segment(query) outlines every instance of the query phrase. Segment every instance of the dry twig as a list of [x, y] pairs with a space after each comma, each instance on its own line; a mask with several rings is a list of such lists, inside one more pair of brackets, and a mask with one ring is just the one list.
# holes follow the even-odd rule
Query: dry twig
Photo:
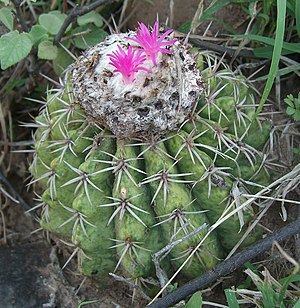
[[201, 289], [206, 287], [218, 279], [232, 272], [243, 265], [247, 261], [251, 260], [260, 254], [268, 250], [272, 247], [274, 241], [281, 242], [291, 237], [300, 233], [300, 218], [293, 222], [271, 235], [260, 241], [256, 244], [238, 253], [229, 259], [221, 263], [213, 269], [207, 272], [203, 275], [193, 280], [176, 290], [172, 293], [153, 303], [146, 307], [153, 308], [163, 308], [171, 306], [184, 299], [188, 296], [192, 294]]
[[61, 40], [68, 26], [79, 16], [81, 16], [90, 12], [102, 5], [113, 3], [116, 0], [98, 0], [81, 8], [75, 7], [68, 16], [65, 20], [59, 31], [55, 37], [54, 38], [53, 43], [57, 45]]

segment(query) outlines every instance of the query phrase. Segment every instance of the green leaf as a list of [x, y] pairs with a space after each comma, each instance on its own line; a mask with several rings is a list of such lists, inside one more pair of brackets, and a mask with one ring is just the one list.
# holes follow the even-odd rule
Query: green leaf
[[57, 56], [53, 61], [53, 68], [55, 72], [58, 76], [62, 75], [63, 71], [72, 63], [74, 62], [74, 59], [62, 48], [58, 48], [58, 51]]
[[[277, 44], [276, 39], [266, 37], [258, 35], [248, 34], [241, 34], [237, 35], [229, 35], [229, 36], [237, 38], [246, 38], [250, 40], [256, 41], [269, 45], [273, 46]], [[285, 52], [289, 52], [300, 53], [300, 43], [291, 43], [282, 41], [283, 48]], [[276, 37], [278, 35], [276, 31]], [[283, 22], [282, 20], [281, 23]]]
[[[299, 155], [300, 153], [300, 148], [293, 148], [293, 153]], [[297, 306], [297, 308], [300, 308], [300, 300], [297, 302], [298, 306], [296, 304], [293, 308], [295, 308]]]
[[[230, 2], [230, 0], [213, 0], [209, 5], [203, 12], [200, 17], [197, 21], [196, 23], [196, 27], [199, 27], [203, 21], [211, 20], [215, 13], [221, 9], [223, 7], [229, 4]], [[191, 30], [191, 22], [189, 21], [187, 22], [181, 26], [180, 26], [178, 30], [182, 32], [187, 33]]]
[[293, 308], [300, 308], [300, 298], [295, 305], [294, 304]]
[[81, 302], [78, 306], [78, 308], [80, 308], [86, 305], [99, 302], [99, 300], [88, 300], [90, 301], [85, 301]]
[[78, 48], [82, 49], [86, 49], [88, 47], [93, 46], [99, 43], [104, 40], [107, 35], [107, 32], [93, 25], [84, 25], [86, 26], [81, 26], [74, 29], [72, 33], [72, 34], [81, 33], [87, 32], [87, 33], [77, 37], [73, 39], [74, 45]]
[[291, 107], [294, 108], [294, 103], [290, 100], [287, 98], [283, 100], [285, 101], [284, 102]]
[[256, 11], [256, 3], [249, 3], [249, 14], [252, 19], [255, 15]]
[[187, 22], [182, 25], [178, 28], [178, 32], [179, 31], [183, 33], [188, 33], [190, 31], [191, 27], [191, 22], [189, 22], [191, 21]]
[[17, 89], [25, 85], [27, 79], [15, 79], [13, 80], [7, 85], [5, 89], [5, 93], [10, 93], [15, 89]]
[[245, 268], [249, 269], [254, 273], [258, 274], [259, 272], [256, 266], [250, 262], [248, 261], [244, 263]]
[[288, 115], [292, 115], [297, 111], [292, 107], [287, 107], [286, 112]]
[[202, 299], [201, 292], [199, 291], [193, 294], [193, 295], [188, 302], [184, 307], [185, 308], [196, 308], [194, 307], [201, 308], [202, 306]]
[[295, 121], [300, 121], [300, 110], [297, 110], [294, 115], [293, 117]]
[[271, 308], [278, 307], [279, 302], [278, 301], [278, 295], [269, 283], [270, 282], [266, 281], [262, 284], [258, 285], [258, 289], [261, 291], [263, 300], [263, 307], [266, 308]]
[[55, 47], [51, 41], [42, 41], [38, 46], [38, 57], [41, 59], [50, 60], [54, 60], [57, 56], [58, 52], [58, 48], [56, 46]]
[[39, 24], [44, 27], [47, 31], [48, 32], [53, 35], [56, 35], [60, 29], [66, 17], [66, 15], [61, 13], [58, 11], [52, 11], [52, 12], [45, 14], [41, 14], [39, 17]]
[[225, 289], [225, 294], [227, 301], [228, 304], [230, 308], [239, 308], [239, 306], [236, 296], [236, 294], [229, 289]]
[[[300, 70], [300, 63], [298, 64], [294, 64], [287, 67], [282, 68], [277, 70], [276, 77], [279, 76], [283, 76], [292, 73], [299, 72]], [[256, 78], [256, 81], [260, 81], [268, 79], [268, 75], [266, 75]]]
[[4, 3], [4, 5], [8, 5], [9, 4], [9, 0], [0, 0], [0, 3]]
[[12, 13], [12, 10], [8, 8], [4, 7], [0, 9], [0, 22], [2, 22], [9, 30], [13, 30], [14, 17]]
[[277, 0], [277, 14], [276, 33], [273, 54], [268, 78], [258, 107], [255, 114], [255, 117], [260, 113], [267, 99], [272, 87], [278, 68], [283, 44], [285, 29], [285, 24], [286, 4], [286, 0]]
[[37, 45], [42, 41], [48, 39], [49, 35], [48, 37], [47, 31], [43, 26], [39, 25], [34, 25], [31, 29], [29, 33], [31, 39], [33, 43], [33, 45]]
[[[258, 47], [253, 49], [254, 54], [258, 57], [260, 58], [264, 58], [271, 59], [274, 47], [272, 46], [269, 46], [265, 47]], [[288, 55], [294, 52], [284, 49], [281, 51], [281, 55]]]
[[94, 25], [98, 27], [102, 27], [103, 23], [103, 20], [100, 14], [94, 11], [92, 11], [84, 15], [78, 17], [77, 20], [78, 25], [81, 26], [85, 25], [89, 23], [93, 23]]
[[207, 8], [204, 11], [199, 20], [199, 23], [211, 18], [217, 12], [225, 6], [231, 3], [230, 2], [229, 0], [213, 0], [215, 1], [211, 1], [211, 2]]
[[17, 31], [12, 31], [0, 37], [0, 50], [1, 68], [3, 70], [17, 63], [26, 57], [30, 53], [32, 46], [32, 42], [29, 35], [26, 33], [21, 33], [21, 34]]
[[295, 6], [295, 10], [296, 26], [297, 33], [299, 38], [300, 36], [300, 1], [298, 1], [300, 0], [296, 1]]
[[[280, 289], [278, 301], [279, 304], [283, 303], [285, 296], [285, 295], [290, 284], [294, 282], [299, 281], [299, 275], [297, 274], [291, 274], [283, 279], [280, 283], [282, 284], [282, 288]], [[295, 110], [295, 114], [293, 115], [293, 119], [296, 121], [300, 120], [300, 110]], [[293, 272], [298, 272], [299, 270], [296, 266]]]
[[[55, 11], [50, 11], [49, 14], [56, 16], [59, 20], [60, 18], [61, 23], [63, 23], [67, 17], [67, 15], [57, 10], [53, 10]], [[71, 24], [67, 27], [66, 32], [67, 32], [72, 29], [72, 24]]]

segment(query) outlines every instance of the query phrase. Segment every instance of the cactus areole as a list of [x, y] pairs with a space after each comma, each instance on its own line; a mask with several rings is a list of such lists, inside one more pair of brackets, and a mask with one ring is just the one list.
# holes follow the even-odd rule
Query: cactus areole
[[[255, 112], [256, 96], [253, 87], [243, 76], [235, 74], [214, 54], [193, 49], [179, 40], [172, 38], [172, 29], [160, 34], [157, 22], [151, 30], [141, 23], [136, 31], [108, 36], [105, 41], [89, 49], [68, 68], [62, 87], [48, 91], [47, 102], [35, 121], [35, 154], [30, 170], [33, 176], [32, 183], [38, 182], [44, 189], [41, 199], [41, 226], [73, 246], [79, 260], [79, 268], [83, 274], [103, 280], [111, 271], [140, 283], [158, 281], [161, 285], [188, 259], [181, 271], [181, 278], [193, 278], [212, 268], [240, 241], [243, 247], [254, 242], [263, 235], [259, 227], [255, 227], [244, 237], [246, 231], [253, 221], [258, 208], [250, 194], [271, 181], [264, 167], [265, 157], [263, 147], [269, 138], [270, 124], [263, 119], [251, 120]], [[225, 219], [213, 232], [209, 227], [231, 212], [231, 216]], [[155, 265], [152, 256], [164, 248], [163, 258], [156, 258]]]

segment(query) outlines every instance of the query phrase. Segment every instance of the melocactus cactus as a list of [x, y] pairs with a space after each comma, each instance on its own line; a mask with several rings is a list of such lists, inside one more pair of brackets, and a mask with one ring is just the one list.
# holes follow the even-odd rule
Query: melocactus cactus
[[[141, 23], [137, 32], [109, 35], [105, 41], [86, 51], [67, 71], [61, 88], [49, 91], [46, 104], [36, 119], [38, 128], [35, 134], [35, 155], [30, 170], [34, 178], [43, 186], [41, 227], [72, 243], [79, 253], [80, 269], [85, 275], [104, 278], [110, 272], [119, 271], [126, 277], [138, 279], [155, 278], [155, 268], [152, 255], [167, 246], [167, 256], [159, 266], [167, 275], [182, 265], [189, 254], [193, 255], [181, 272], [186, 277], [194, 277], [215, 266], [242, 237], [255, 214], [255, 205], [245, 201], [257, 187], [268, 184], [269, 178], [263, 167], [265, 157], [261, 150], [268, 139], [270, 127], [266, 121], [251, 120], [255, 111], [255, 92], [245, 78], [232, 72], [212, 54], [201, 53], [180, 41], [170, 38], [171, 30], [160, 35], [157, 22], [151, 32]], [[242, 245], [248, 245], [256, 241], [261, 235], [260, 228], [255, 228], [244, 240]], [[214, 230], [209, 227], [239, 206], [239, 210]]]

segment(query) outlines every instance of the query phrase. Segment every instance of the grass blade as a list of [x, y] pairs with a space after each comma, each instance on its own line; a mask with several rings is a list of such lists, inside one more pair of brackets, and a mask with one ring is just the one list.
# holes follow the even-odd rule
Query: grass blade
[[[277, 44], [276, 39], [270, 38], [264, 36], [251, 34], [241, 34], [237, 35], [230, 35], [231, 37], [238, 38], [247, 38], [247, 39], [263, 43], [267, 45], [274, 46]], [[285, 51], [286, 52], [300, 53], [300, 43], [294, 43], [284, 42], [282, 36], [282, 47]], [[276, 29], [276, 38], [278, 34]], [[277, 21], [277, 26], [278, 24], [278, 19]], [[254, 51], [255, 53], [255, 48]]]
[[184, 307], [185, 308], [192, 308], [197, 307], [201, 308], [202, 306], [202, 299], [201, 292], [199, 291], [195, 293], [194, 293], [190, 299]]
[[255, 117], [260, 113], [264, 105], [271, 90], [277, 71], [280, 59], [284, 36], [285, 28], [286, 3], [286, 0], [277, 0], [277, 21], [276, 30], [275, 43], [273, 53], [270, 70], [268, 79], [266, 85], [264, 89], [263, 94], [258, 107], [255, 114]]
[[300, 1], [296, 1], [295, 8], [295, 12], [296, 24], [296, 28], [298, 36], [299, 38], [300, 36]]
[[229, 289], [225, 289], [225, 294], [227, 302], [229, 306], [229, 308], [239, 308], [239, 306], [236, 296], [236, 294]]

